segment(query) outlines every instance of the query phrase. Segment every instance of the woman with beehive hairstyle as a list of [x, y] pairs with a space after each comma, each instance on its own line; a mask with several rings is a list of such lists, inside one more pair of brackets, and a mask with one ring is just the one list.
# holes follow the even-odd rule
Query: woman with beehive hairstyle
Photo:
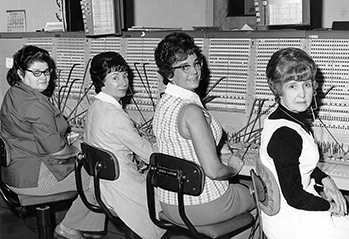
[[[317, 70], [315, 63], [307, 53], [297, 48], [285, 48], [274, 53], [269, 60], [266, 70], [266, 74], [269, 86], [278, 103], [277, 109], [269, 115], [265, 121], [261, 139], [260, 158], [263, 165], [271, 170], [278, 183], [281, 193], [280, 211], [276, 215], [270, 216], [262, 213], [264, 231], [269, 239], [306, 239], [310, 238], [325, 239], [344, 239], [349, 237], [349, 219], [347, 215], [347, 202], [333, 180], [316, 166], [319, 160], [319, 151], [314, 139], [309, 118], [309, 111], [317, 86], [315, 77]], [[322, 197], [314, 189], [315, 183], [324, 188]]]

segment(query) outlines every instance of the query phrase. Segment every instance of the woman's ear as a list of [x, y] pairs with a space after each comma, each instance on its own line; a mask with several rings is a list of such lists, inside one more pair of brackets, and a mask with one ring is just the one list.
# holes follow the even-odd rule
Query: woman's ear
[[22, 81], [24, 78], [24, 72], [22, 70], [18, 69], [17, 72], [17, 74]]

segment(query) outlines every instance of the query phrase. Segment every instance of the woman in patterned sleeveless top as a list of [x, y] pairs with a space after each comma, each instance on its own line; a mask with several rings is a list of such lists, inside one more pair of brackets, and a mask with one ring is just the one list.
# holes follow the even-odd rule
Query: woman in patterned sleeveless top
[[[254, 208], [254, 204], [247, 187], [240, 184], [230, 184], [229, 179], [233, 178], [238, 173], [242, 166], [241, 160], [236, 157], [232, 157], [228, 164], [224, 164], [217, 154], [217, 147], [222, 137], [222, 127], [214, 117], [204, 108], [199, 97], [195, 92], [199, 87], [202, 76], [203, 56], [198, 46], [195, 45], [193, 38], [184, 33], [176, 32], [168, 35], [159, 43], [155, 51], [155, 60], [166, 87], [165, 91], [157, 105], [153, 121], [153, 128], [157, 143], [160, 152], [195, 162], [203, 168], [206, 176], [204, 189], [202, 194], [198, 196], [185, 196], [184, 200], [187, 215], [194, 225], [206, 225], [226, 220]], [[161, 205], [164, 212], [169, 218], [178, 223], [183, 223], [178, 213], [176, 196], [171, 192], [160, 189], [159, 193]]]

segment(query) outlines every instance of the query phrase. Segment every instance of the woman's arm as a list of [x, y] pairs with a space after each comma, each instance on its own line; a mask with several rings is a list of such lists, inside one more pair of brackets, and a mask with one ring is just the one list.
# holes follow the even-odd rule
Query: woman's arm
[[216, 144], [210, 128], [205, 118], [201, 108], [199, 106], [192, 104], [188, 104], [183, 107], [180, 117], [178, 122], [180, 131], [183, 137], [192, 139], [193, 145], [201, 166], [208, 177], [215, 180], [226, 180], [234, 176], [238, 173], [235, 169], [229, 166], [222, 164], [217, 155]]
[[267, 148], [269, 156], [273, 159], [276, 169], [281, 188], [281, 191], [288, 204], [293, 207], [299, 209], [313, 211], [325, 211], [330, 209], [330, 205], [329, 202], [322, 198], [314, 195], [303, 190], [300, 171], [299, 168], [299, 159], [302, 149], [302, 137], [294, 130], [287, 127], [282, 127], [275, 131], [268, 144], [268, 148]]
[[62, 158], [66, 157], [68, 158], [76, 154], [77, 151], [75, 147], [71, 147], [67, 145], [66, 139], [62, 135], [64, 134], [58, 131], [58, 127], [57, 124], [62, 124], [67, 126], [68, 124], [61, 115], [56, 115], [56, 112], [53, 112], [45, 102], [36, 101], [32, 103], [30, 108], [27, 111], [25, 115], [25, 120], [30, 121], [32, 131], [40, 153]]
[[55, 159], [60, 160], [69, 159], [69, 158], [77, 155], [79, 151], [80, 150], [72, 145], [68, 146], [70, 145], [65, 144], [64, 148], [56, 152], [49, 154]]
[[153, 151], [154, 151], [152, 146], [150, 142], [144, 138], [140, 136], [133, 123], [129, 118], [124, 115], [119, 114], [117, 118], [118, 125], [117, 128], [115, 132], [115, 137], [116, 137], [131, 151], [136, 154], [140, 158], [147, 163], [149, 163], [150, 156]]

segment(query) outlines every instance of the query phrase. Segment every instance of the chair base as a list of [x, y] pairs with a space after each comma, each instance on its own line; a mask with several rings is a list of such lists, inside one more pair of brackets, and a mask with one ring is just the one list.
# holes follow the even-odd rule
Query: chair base
[[54, 228], [56, 224], [55, 215], [51, 210], [50, 206], [47, 205], [39, 207], [36, 207], [36, 212], [37, 224], [39, 239], [52, 239], [53, 237]]

